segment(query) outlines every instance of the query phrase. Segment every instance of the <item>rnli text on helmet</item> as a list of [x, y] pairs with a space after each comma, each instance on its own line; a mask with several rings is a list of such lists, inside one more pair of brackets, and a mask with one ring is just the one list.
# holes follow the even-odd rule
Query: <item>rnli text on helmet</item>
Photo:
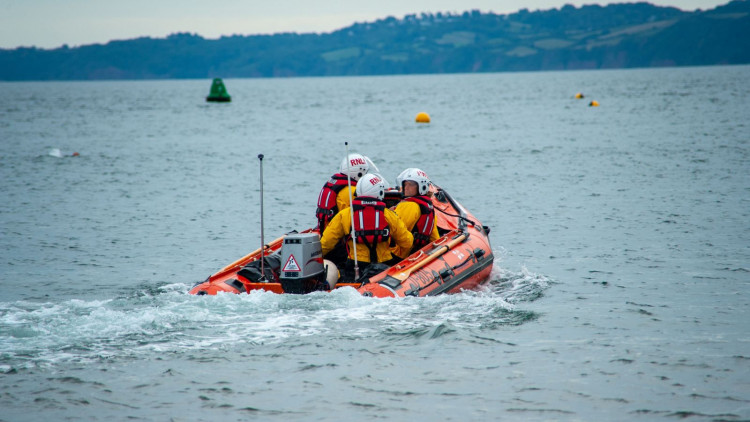
[[369, 180], [371, 184], [371, 185], [375, 185], [381, 182], [381, 181], [382, 180], [377, 177], [373, 177]]
[[366, 161], [362, 158], [352, 158], [354, 159], [350, 159], [351, 166], [362, 165], [366, 165]]

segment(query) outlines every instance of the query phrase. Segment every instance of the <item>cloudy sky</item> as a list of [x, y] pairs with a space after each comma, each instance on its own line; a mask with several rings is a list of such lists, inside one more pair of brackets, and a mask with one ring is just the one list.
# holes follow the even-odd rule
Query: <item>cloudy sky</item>
[[[531, 10], [559, 8], [566, 4], [576, 5], [620, 3], [626, 1], [530, 0], [366, 0], [134, 0], [122, 1], [100, 0], [0, 0], [0, 48], [15, 48], [21, 46], [36, 46], [42, 48], [54, 48], [66, 44], [75, 46], [143, 36], [162, 37], [175, 32], [190, 32], [209, 38], [235, 34], [245, 35], [284, 32], [329, 32], [359, 22], [372, 21], [389, 16], [400, 18], [407, 14], [426, 12], [460, 12], [477, 9], [484, 12], [511, 13], [523, 8]], [[711, 9], [730, 0], [650, 0], [653, 4], [677, 7], [684, 10]]]

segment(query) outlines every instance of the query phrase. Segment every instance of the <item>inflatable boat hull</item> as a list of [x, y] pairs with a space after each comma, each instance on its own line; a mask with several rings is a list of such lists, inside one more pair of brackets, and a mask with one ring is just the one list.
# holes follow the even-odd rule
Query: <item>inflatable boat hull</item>
[[[454, 293], [475, 289], [489, 278], [494, 259], [489, 239], [489, 230], [442, 189], [433, 186], [432, 201], [436, 211], [436, 219], [441, 236], [438, 240], [427, 245], [399, 263], [361, 282], [354, 283], [340, 282], [334, 288], [347, 286], [355, 288], [364, 296], [383, 297], [425, 296]], [[197, 295], [214, 295], [220, 293], [249, 293], [254, 290], [263, 290], [278, 293], [286, 293], [279, 279], [278, 271], [273, 271], [271, 263], [266, 265], [263, 274], [258, 271], [261, 256], [265, 256], [267, 260], [280, 252], [284, 236], [266, 244], [262, 255], [260, 248], [228, 265], [191, 289], [189, 293]], [[301, 233], [318, 232], [314, 228]]]

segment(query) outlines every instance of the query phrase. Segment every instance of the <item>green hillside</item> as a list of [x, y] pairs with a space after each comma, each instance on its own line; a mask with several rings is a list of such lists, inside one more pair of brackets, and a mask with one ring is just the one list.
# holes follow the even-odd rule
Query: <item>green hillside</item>
[[237, 36], [208, 39], [192, 34], [181, 33], [162, 38], [142, 38], [69, 48], [65, 46], [55, 49], [20, 48], [0, 51], [0, 80], [62, 80], [245, 77], [272, 77], [523, 71], [734, 64], [750, 63], [750, 0], [736, 0], [711, 10], [691, 12], [644, 3], [615, 4], [604, 7], [594, 5], [537, 11], [521, 10], [513, 14], [501, 15], [473, 11], [456, 14], [438, 13], [389, 17], [372, 22], [358, 23], [334, 32], [322, 34], [287, 33], [271, 35]]

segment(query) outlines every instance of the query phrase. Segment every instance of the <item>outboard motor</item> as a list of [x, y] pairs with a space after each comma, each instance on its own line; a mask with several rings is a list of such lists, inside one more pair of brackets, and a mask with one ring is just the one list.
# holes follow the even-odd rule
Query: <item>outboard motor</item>
[[318, 233], [296, 233], [285, 235], [281, 250], [281, 266], [279, 274], [279, 280], [285, 293], [303, 294], [318, 290], [329, 290], [331, 286], [326, 281], [326, 271], [324, 267], [320, 239]]

